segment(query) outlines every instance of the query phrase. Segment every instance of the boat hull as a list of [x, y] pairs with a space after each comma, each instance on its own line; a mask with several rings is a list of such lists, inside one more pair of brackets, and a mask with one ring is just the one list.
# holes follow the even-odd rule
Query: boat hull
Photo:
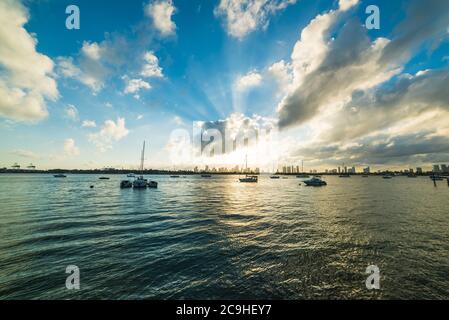
[[243, 178], [239, 178], [239, 181], [242, 183], [256, 183], [258, 182], [258, 178], [256, 177], [247, 177]]

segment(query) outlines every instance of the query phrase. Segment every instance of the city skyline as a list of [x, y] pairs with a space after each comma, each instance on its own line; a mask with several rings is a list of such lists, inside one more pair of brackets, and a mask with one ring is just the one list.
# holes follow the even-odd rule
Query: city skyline
[[[66, 29], [68, 1], [49, 1], [43, 2], [6, 0], [0, 3], [0, 20], [3, 27], [0, 42], [5, 50], [0, 50], [0, 167], [11, 167], [15, 162], [27, 167], [31, 162], [39, 168], [86, 169], [109, 167], [137, 168], [142, 140], [149, 142], [146, 164], [148, 168], [193, 168], [196, 164], [223, 167], [242, 166], [248, 155], [248, 166], [268, 169], [277, 164], [299, 163], [303, 159], [312, 170], [336, 168], [343, 163], [360, 168], [371, 166], [379, 169], [428, 168], [449, 162], [449, 98], [448, 94], [449, 4], [444, 1], [377, 1], [380, 17], [380, 28], [368, 29], [366, 25], [369, 2], [356, 0], [263, 0], [258, 7], [253, 0], [235, 7], [228, 0], [212, 1], [127, 1], [124, 15], [123, 4], [113, 2], [104, 7], [100, 2], [81, 0], [76, 2], [80, 12], [80, 30]], [[255, 133], [256, 143], [242, 143], [217, 153], [213, 157], [194, 154], [197, 130], [202, 133], [215, 130], [226, 140], [236, 141], [235, 136]], [[260, 139], [263, 130], [276, 131], [276, 137], [268, 142]], [[201, 148], [215, 150], [216, 144], [209, 134]]]

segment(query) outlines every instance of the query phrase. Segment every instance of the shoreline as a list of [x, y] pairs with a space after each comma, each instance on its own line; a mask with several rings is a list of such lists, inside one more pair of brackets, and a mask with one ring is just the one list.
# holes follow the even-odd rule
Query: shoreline
[[[94, 174], [117, 175], [130, 174], [141, 175], [201, 175], [205, 174], [210, 175], [242, 175], [246, 174], [255, 175], [267, 175], [290, 176], [295, 177], [299, 175], [305, 175], [314, 176], [318, 175], [329, 176], [340, 176], [342, 173], [328, 173], [324, 172], [306, 173], [258, 173], [250, 171], [251, 172], [211, 172], [201, 171], [197, 172], [180, 170], [181, 171], [171, 171], [151, 169], [140, 172], [137, 170], [98, 170], [66, 169], [68, 170], [60, 169], [41, 170], [13, 169], [7, 169], [5, 170], [0, 170], [0, 174], [58, 174]], [[403, 176], [407, 177], [408, 173], [391, 171], [385, 171], [381, 172], [368, 174], [362, 173], [353, 173], [347, 175], [352, 176], [382, 176], [388, 174], [393, 174], [399, 176]], [[414, 174], [418, 177], [422, 176], [425, 177], [436, 175], [442, 176], [444, 178], [449, 178], [449, 173], [440, 173], [426, 172], [421, 174]]]

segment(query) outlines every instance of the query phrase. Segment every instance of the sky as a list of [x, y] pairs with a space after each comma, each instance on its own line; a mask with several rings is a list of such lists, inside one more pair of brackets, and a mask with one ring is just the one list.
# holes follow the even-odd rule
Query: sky
[[[0, 8], [0, 167], [8, 167], [17, 162], [24, 167], [31, 162], [39, 168], [138, 168], [143, 140], [147, 142], [145, 168], [192, 168], [196, 166], [242, 166], [247, 158], [249, 166], [267, 169], [304, 162], [309, 169], [327, 169], [342, 165], [361, 167], [404, 169], [449, 162], [449, 2], [445, 0], [384, 1], [380, 0], [138, 0], [118, 1], [96, 0], [1, 0]], [[65, 13], [69, 4], [79, 7], [79, 29], [67, 29], [66, 22], [72, 12]], [[373, 4], [379, 9], [379, 28], [368, 29], [371, 12], [366, 9]]]

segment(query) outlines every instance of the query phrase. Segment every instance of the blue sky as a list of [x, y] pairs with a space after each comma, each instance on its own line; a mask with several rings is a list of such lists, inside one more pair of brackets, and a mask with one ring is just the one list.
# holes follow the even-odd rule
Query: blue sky
[[[0, 102], [1, 166], [9, 166], [15, 162], [26, 164], [32, 162], [42, 168], [63, 168], [128, 167], [137, 166], [142, 140], [148, 141], [147, 166], [171, 168], [176, 155], [170, 154], [175, 143], [170, 138], [176, 128], [191, 132], [194, 121], [224, 122], [226, 126], [271, 125], [279, 130], [276, 150], [271, 150], [265, 166], [275, 162], [295, 164], [304, 159], [315, 168], [333, 167], [345, 161], [347, 165], [405, 167], [449, 162], [448, 123], [442, 120], [449, 110], [443, 83], [447, 80], [449, 11], [445, 1], [405, 1], [223, 0], [155, 1], [129, 0], [125, 2], [100, 0], [90, 1], [7, 1], [2, 4], [1, 25], [6, 25], [0, 38], [7, 50], [0, 52], [0, 87], [5, 91]], [[229, 166], [241, 163], [242, 153], [215, 160], [196, 159], [176, 160], [176, 166], [191, 167], [196, 164], [212, 163]], [[381, 26], [380, 30], [368, 30], [362, 26], [367, 18], [366, 7], [373, 4], [380, 8]], [[65, 27], [66, 7], [75, 3], [80, 9], [80, 30], [69, 30]], [[252, 163], [258, 164], [256, 152]], [[393, 97], [394, 103], [385, 103]]]

